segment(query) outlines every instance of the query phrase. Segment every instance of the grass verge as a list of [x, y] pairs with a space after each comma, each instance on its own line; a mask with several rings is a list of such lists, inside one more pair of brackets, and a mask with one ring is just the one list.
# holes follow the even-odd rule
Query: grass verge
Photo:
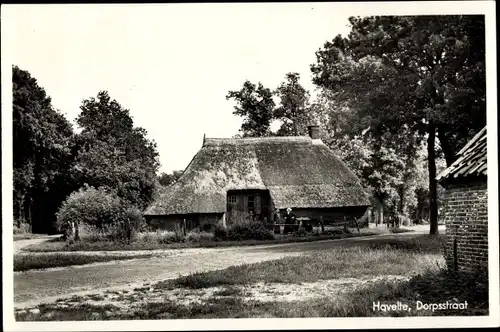
[[95, 256], [76, 254], [71, 254], [51, 253], [49, 254], [43, 254], [29, 255], [31, 254], [14, 255], [14, 271], [24, 271], [34, 269], [39, 269], [70, 266], [77, 265], [81, 265], [100, 262], [106, 262], [110, 261], [143, 258], [148, 258], [153, 255], [129, 255], [125, 256], [121, 255], [103, 255]]
[[239, 285], [260, 282], [296, 283], [317, 281], [321, 279], [332, 279], [352, 277], [391, 275], [405, 275], [419, 273], [430, 267], [436, 268], [436, 261], [442, 261], [442, 237], [422, 235], [416, 238], [404, 239], [389, 239], [371, 240], [368, 246], [339, 248], [315, 252], [311, 255], [294, 257], [287, 257], [282, 259], [229, 267], [227, 269], [193, 274], [175, 279], [160, 282], [154, 287], [171, 289], [178, 288], [191, 288], [195, 289], [212, 287], [224, 285]]
[[168, 243], [142, 242], [123, 243], [107, 241], [89, 242], [82, 241], [69, 244], [59, 239], [25, 247], [21, 250], [31, 252], [46, 252], [69, 251], [111, 251], [173, 249], [198, 248], [212, 248], [221, 247], [244, 246], [301, 242], [311, 242], [325, 240], [371, 236], [381, 234], [379, 232], [367, 230], [360, 233], [355, 232], [344, 234], [333, 234], [306, 236], [279, 236], [275, 239], [265, 240], [220, 241], [208, 241]]

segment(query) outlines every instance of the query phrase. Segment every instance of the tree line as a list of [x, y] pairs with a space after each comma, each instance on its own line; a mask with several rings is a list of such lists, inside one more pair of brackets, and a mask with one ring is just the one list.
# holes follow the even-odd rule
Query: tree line
[[155, 193], [157, 185], [156, 173], [159, 167], [157, 147], [155, 142], [147, 138], [147, 132], [143, 128], [135, 127], [128, 110], [124, 108], [105, 91], [99, 92], [96, 98], [92, 97], [83, 100], [80, 107], [81, 111], [76, 120], [78, 132], [60, 111], [54, 108], [50, 98], [34, 77], [27, 71], [13, 66], [13, 160], [14, 226], [18, 228], [27, 223], [34, 233], [56, 232], [56, 213], [69, 195], [85, 187], [102, 188], [115, 194], [121, 200], [132, 207], [143, 209], [150, 203]]
[[[325, 143], [338, 153], [359, 177], [372, 197], [382, 219], [384, 210], [418, 219], [427, 210], [431, 234], [437, 234], [439, 188], [436, 181], [437, 172], [452, 164], [459, 149], [475, 134], [486, 125], [485, 64], [485, 29], [483, 16], [466, 15], [450, 16], [391, 16], [349, 17], [351, 32], [345, 37], [338, 35], [316, 52], [316, 62], [310, 65], [313, 82], [319, 94], [314, 102], [309, 102], [309, 94], [299, 83], [299, 74], [288, 73], [285, 80], [274, 92], [259, 83], [245, 82], [239, 91], [229, 91], [227, 98], [236, 101], [234, 114], [243, 117], [242, 136], [293, 135], [302, 134], [308, 121], [318, 121], [322, 128], [322, 137]], [[270, 133], [271, 120], [279, 120], [283, 123], [277, 133]], [[276, 106], [272, 98], [273, 94], [281, 98], [280, 105]]]
[[[235, 103], [233, 114], [243, 119], [238, 137], [249, 137], [306, 135], [307, 125], [313, 122], [320, 124], [322, 140], [339, 155], [359, 177], [372, 198], [381, 219], [388, 215], [405, 215], [416, 220], [429, 219], [432, 233], [437, 233], [438, 200], [441, 190], [435, 179], [438, 172], [453, 162], [459, 149], [486, 124], [485, 71], [485, 39], [484, 16], [421, 16], [353, 17], [349, 19], [351, 30], [348, 36], [337, 36], [323, 45], [316, 53], [316, 61], [309, 66], [317, 94], [314, 100], [300, 82], [300, 74], [293, 72], [287, 73], [282, 83], [274, 89], [267, 88], [261, 82], [253, 83], [247, 80], [239, 90], [230, 90], [225, 98]], [[62, 113], [54, 108], [47, 93], [27, 71], [13, 66], [13, 141], [14, 225], [29, 224], [34, 232], [41, 233], [55, 231], [56, 214], [62, 203], [68, 196], [84, 187], [104, 188], [140, 211], [151, 202], [160, 187], [171, 185], [182, 175], [182, 170], [156, 175], [160, 165], [155, 141], [147, 138], [146, 130], [135, 126], [128, 110], [124, 108], [105, 91], [82, 101], [76, 130]], [[273, 132], [270, 127], [274, 120], [279, 122], [279, 129]]]

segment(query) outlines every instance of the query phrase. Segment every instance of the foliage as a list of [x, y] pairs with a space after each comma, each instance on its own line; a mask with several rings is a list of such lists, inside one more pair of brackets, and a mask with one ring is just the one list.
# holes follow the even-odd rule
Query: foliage
[[117, 195], [130, 204], [140, 209], [144, 208], [151, 202], [154, 192], [157, 179], [156, 172], [159, 168], [158, 155], [155, 142], [150, 140], [146, 137], [147, 133], [143, 128], [133, 126], [133, 122], [128, 110], [123, 108], [116, 100], [112, 100], [107, 91], [102, 91], [97, 94], [97, 99], [91, 98], [83, 101], [81, 107], [82, 112], [77, 119], [77, 123], [83, 128], [77, 139], [78, 151], [73, 171], [80, 184], [87, 184], [97, 188], [102, 186], [111, 188], [116, 191]]
[[453, 160], [456, 153], [465, 141], [485, 125], [484, 17], [476, 16], [389, 16], [381, 17], [350, 18], [352, 29], [348, 37], [337, 36], [316, 53], [317, 62], [311, 66], [314, 83], [326, 90], [340, 104], [355, 111], [356, 116], [362, 124], [369, 127], [373, 136], [382, 137], [386, 134], [403, 138], [412, 132], [427, 137], [428, 172], [431, 232], [437, 232], [437, 222], [436, 151], [435, 138], [439, 138], [440, 146], [448, 166]]
[[159, 230], [155, 232], [144, 232], [138, 233], [135, 239], [137, 243], [157, 244], [169, 244], [174, 243], [183, 242], [184, 238], [175, 232], [169, 231], [163, 231]]
[[189, 242], [203, 242], [212, 241], [214, 238], [214, 233], [207, 232], [203, 231], [196, 230], [187, 233], [185, 239]]
[[174, 170], [173, 172], [169, 174], [165, 173], [161, 173], [159, 177], [158, 178], [159, 183], [163, 186], [168, 186], [175, 183], [178, 179], [182, 176], [183, 172], [182, 170]]
[[299, 83], [300, 75], [297, 73], [286, 73], [286, 81], [281, 83], [274, 93], [280, 98], [280, 104], [274, 111], [273, 118], [282, 122], [281, 126], [275, 135], [282, 136], [290, 136], [307, 135], [307, 125], [309, 125], [311, 120], [309, 106], [309, 100], [310, 96], [308, 91]]
[[232, 99], [236, 102], [235, 110], [232, 114], [244, 117], [240, 131], [244, 137], [255, 137], [268, 136], [270, 133], [270, 127], [273, 116], [273, 112], [275, 105], [272, 96], [272, 91], [269, 89], [264, 87], [260, 82], [256, 85], [247, 80], [239, 91], [229, 91], [226, 97], [227, 100]]
[[214, 235], [214, 239], [217, 241], [222, 241], [226, 240], [228, 236], [228, 232], [227, 228], [221, 225], [217, 224], [215, 228], [213, 230]]
[[96, 189], [92, 187], [86, 187], [72, 193], [62, 205], [57, 214], [57, 224], [61, 230], [68, 222], [74, 222], [80, 225], [92, 225], [100, 229], [120, 221], [120, 216], [123, 212], [124, 208], [120, 199], [102, 188]]
[[55, 220], [55, 213], [60, 204], [74, 188], [70, 173], [70, 168], [73, 158], [71, 151], [73, 131], [72, 126], [60, 112], [54, 109], [51, 103], [51, 99], [30, 73], [14, 65], [12, 69], [13, 97], [13, 147], [14, 219], [21, 223], [26, 222], [32, 226], [33, 232], [44, 233], [52, 231], [52, 225]]
[[13, 230], [13, 234], [17, 235], [18, 234], [26, 234], [31, 233], [31, 225], [28, 223], [24, 222], [14, 221]]
[[30, 254], [14, 255], [14, 271], [25, 271], [35, 269], [42, 269], [58, 267], [62, 267], [88, 264], [100, 262], [107, 262], [112, 261], [153, 257], [149, 254], [131, 255], [94, 255], [71, 253], [72, 254], [64, 253], [46, 253], [42, 254], [35, 254], [37, 255]]
[[274, 233], [267, 228], [263, 223], [259, 222], [244, 222], [231, 225], [228, 229], [227, 236], [227, 240], [234, 241], [247, 240], [251, 239], [260, 240], [267, 240], [274, 239]]

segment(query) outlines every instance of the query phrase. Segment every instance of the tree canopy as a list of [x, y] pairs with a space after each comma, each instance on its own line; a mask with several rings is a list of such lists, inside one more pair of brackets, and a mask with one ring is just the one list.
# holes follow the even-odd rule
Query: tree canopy
[[50, 231], [55, 220], [55, 213], [59, 205], [72, 190], [69, 172], [72, 159], [71, 149], [73, 134], [72, 126], [61, 113], [53, 108], [50, 98], [30, 73], [14, 65], [12, 69], [13, 97], [13, 170], [14, 192], [14, 218], [17, 223], [28, 222], [32, 227], [33, 231]]
[[300, 75], [297, 73], [286, 73], [286, 80], [280, 84], [274, 92], [280, 99], [280, 103], [277, 108], [274, 109], [273, 118], [282, 122], [281, 126], [276, 134], [279, 136], [292, 136], [303, 135], [307, 133], [307, 127], [310, 123], [311, 119], [309, 111], [310, 104], [309, 106], [310, 93], [299, 83]]
[[83, 128], [78, 138], [78, 152], [73, 170], [79, 184], [87, 184], [96, 188], [103, 186], [115, 190], [120, 198], [139, 208], [145, 208], [152, 198], [156, 180], [156, 173], [159, 167], [158, 154], [155, 142], [146, 138], [147, 132], [142, 128], [133, 126], [133, 121], [128, 110], [122, 107], [117, 101], [111, 99], [107, 91], [100, 91], [96, 97], [83, 100], [81, 107], [82, 111], [76, 121]]
[[164, 186], [168, 186], [176, 182], [180, 177], [183, 173], [183, 171], [181, 170], [175, 170], [171, 173], [161, 173], [159, 177], [158, 178], [160, 185]]
[[436, 137], [448, 165], [452, 163], [456, 154], [465, 141], [485, 126], [485, 58], [484, 17], [480, 16], [377, 16], [364, 18], [354, 17], [349, 18], [352, 29], [347, 37], [337, 36], [316, 53], [317, 61], [311, 67], [313, 82], [321, 88], [329, 91], [338, 104], [354, 111], [361, 126], [367, 126], [375, 136], [381, 137], [387, 133], [401, 137], [406, 132], [414, 132], [427, 139], [427, 148], [430, 206], [431, 233], [437, 233]]
[[244, 118], [241, 128], [242, 137], [253, 137], [268, 136], [270, 133], [270, 129], [275, 103], [272, 97], [272, 91], [269, 89], [264, 87], [260, 82], [256, 85], [247, 80], [239, 91], [229, 91], [226, 97], [227, 100], [234, 99], [237, 104], [234, 108], [233, 114], [240, 116]]

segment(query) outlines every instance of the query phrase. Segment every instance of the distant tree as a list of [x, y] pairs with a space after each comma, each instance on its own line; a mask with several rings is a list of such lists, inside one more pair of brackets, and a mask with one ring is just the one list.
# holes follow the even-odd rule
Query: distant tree
[[183, 173], [183, 171], [181, 170], [174, 170], [173, 172], [169, 174], [167, 173], [161, 173], [159, 177], [158, 178], [159, 183], [163, 186], [168, 186], [175, 183], [180, 177]]
[[96, 188], [107, 187], [115, 191], [120, 198], [141, 209], [145, 208], [151, 200], [154, 193], [156, 180], [156, 173], [159, 167], [158, 154], [155, 142], [146, 138], [147, 132], [142, 128], [133, 126], [133, 121], [128, 110], [123, 108], [116, 100], [112, 100], [106, 91], [100, 91], [96, 98], [91, 98], [83, 101], [81, 107], [82, 111], [77, 119], [77, 124], [83, 128], [78, 137], [76, 162], [74, 168], [74, 173], [80, 185], [87, 184]]
[[233, 114], [243, 117], [243, 122], [240, 131], [243, 137], [253, 137], [268, 136], [270, 133], [270, 127], [273, 115], [275, 104], [272, 97], [272, 91], [269, 89], [264, 87], [260, 82], [256, 85], [247, 80], [239, 91], [229, 91], [226, 97], [227, 100], [232, 99], [236, 102], [235, 110]]
[[370, 123], [373, 131], [381, 135], [387, 132], [395, 134], [403, 130], [413, 130], [427, 137], [427, 147], [431, 234], [437, 234], [436, 136], [448, 165], [453, 161], [460, 146], [486, 124], [485, 99], [485, 32], [483, 16], [451, 16], [420, 16], [408, 17], [400, 16], [349, 18], [352, 28], [347, 38], [337, 36], [316, 53], [317, 62], [311, 66], [314, 84], [331, 91], [333, 96], [357, 111], [359, 117]]
[[310, 93], [299, 83], [300, 75], [297, 73], [286, 73], [286, 80], [280, 84], [274, 93], [280, 98], [280, 104], [274, 111], [274, 119], [278, 120], [282, 123], [277, 133], [278, 136], [290, 136], [305, 135], [307, 132], [307, 126], [311, 120], [309, 105]]
[[42, 87], [38, 85], [37, 80], [28, 72], [14, 65], [12, 69], [13, 97], [13, 148], [14, 218], [18, 223], [25, 222], [31, 224], [33, 232], [40, 233], [50, 232], [54, 230], [57, 209], [61, 203], [74, 188], [70, 174], [70, 169], [73, 159], [71, 151], [73, 132], [72, 126], [62, 114], [53, 108], [50, 98]]

